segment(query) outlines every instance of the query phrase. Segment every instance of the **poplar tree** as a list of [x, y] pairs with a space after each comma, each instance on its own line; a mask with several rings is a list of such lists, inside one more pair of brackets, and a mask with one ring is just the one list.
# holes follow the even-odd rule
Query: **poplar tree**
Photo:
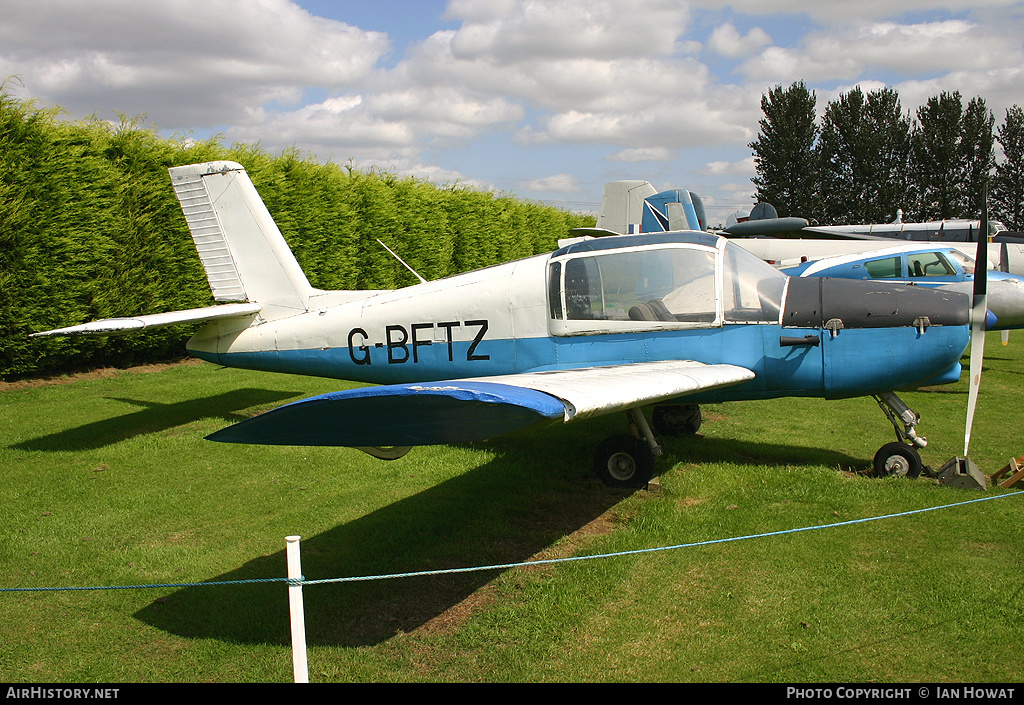
[[910, 119], [903, 114], [896, 91], [886, 88], [877, 90], [865, 95], [859, 86], [828, 104], [824, 114], [818, 145], [823, 220], [831, 224], [885, 222], [892, 219], [905, 198], [910, 142]]
[[1010, 230], [1019, 231], [1024, 229], [1024, 110], [1015, 105], [1007, 110], [1005, 119], [998, 132], [998, 140], [1002, 149], [1003, 159], [996, 167], [991, 194], [991, 209], [994, 218], [1002, 221]]
[[987, 107], [984, 98], [976, 97], [969, 102], [962, 120], [961, 156], [964, 167], [962, 217], [977, 218], [981, 214], [985, 189], [995, 166], [994, 151], [994, 117]]
[[993, 167], [993, 119], [982, 98], [974, 98], [964, 111], [960, 92], [944, 93], [930, 99], [917, 112], [918, 121], [913, 134], [912, 164], [911, 168], [916, 202], [914, 217], [919, 220], [976, 217], [980, 211], [982, 185]]
[[815, 145], [818, 134], [816, 119], [816, 95], [801, 81], [787, 88], [777, 85], [761, 98], [761, 106], [764, 117], [759, 121], [760, 131], [757, 139], [748, 146], [753, 150], [758, 174], [752, 181], [756, 187], [757, 200], [773, 204], [780, 216], [811, 217], [818, 212], [818, 173]]

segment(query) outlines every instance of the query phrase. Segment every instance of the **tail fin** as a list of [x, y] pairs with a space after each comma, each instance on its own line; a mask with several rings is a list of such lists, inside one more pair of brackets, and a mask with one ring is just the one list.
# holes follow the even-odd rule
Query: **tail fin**
[[265, 319], [281, 318], [307, 310], [310, 297], [315, 293], [243, 167], [229, 160], [170, 168], [169, 172], [176, 195], [181, 205], [216, 301], [237, 301], [262, 304], [261, 316]]

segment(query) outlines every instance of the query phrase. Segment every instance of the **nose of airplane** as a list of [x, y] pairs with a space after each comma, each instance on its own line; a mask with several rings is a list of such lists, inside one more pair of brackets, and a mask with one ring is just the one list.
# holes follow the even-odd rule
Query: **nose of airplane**
[[822, 325], [833, 319], [841, 321], [844, 328], [881, 328], [911, 326], [966, 326], [969, 321], [971, 298], [967, 294], [947, 289], [936, 289], [899, 283], [833, 278], [791, 277], [783, 325]]
[[783, 317], [783, 326], [819, 328], [824, 367], [823, 384], [826, 399], [859, 396], [926, 384], [943, 384], [958, 380], [961, 370], [959, 361], [970, 340], [969, 322], [971, 297], [960, 292], [900, 283], [834, 278], [795, 277], [790, 279]]

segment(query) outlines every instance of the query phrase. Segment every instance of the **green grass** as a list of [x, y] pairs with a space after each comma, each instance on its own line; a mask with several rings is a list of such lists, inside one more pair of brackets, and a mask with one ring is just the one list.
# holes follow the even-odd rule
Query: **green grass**
[[[875, 479], [865, 475], [875, 450], [894, 434], [873, 400], [782, 400], [707, 406], [700, 437], [668, 441], [660, 491], [631, 493], [603, 488], [590, 474], [590, 455], [599, 440], [625, 426], [615, 415], [515, 439], [416, 450], [400, 460], [383, 463], [351, 449], [238, 446], [202, 440], [211, 431], [282, 402], [346, 386], [335, 381], [232, 370], [197, 363], [144, 374], [123, 373], [0, 390], [0, 588], [205, 582], [284, 576], [284, 536], [302, 535], [303, 574], [310, 580], [626, 551], [841, 522], [1009, 493], [1015, 489], [978, 492], [938, 486], [934, 480]], [[1020, 681], [1024, 669], [1013, 656], [1022, 636], [1024, 530], [1019, 497], [835, 528], [645, 554], [489, 572], [304, 587], [311, 681], [698, 681], [711, 682]], [[10, 682], [258, 682], [291, 680], [286, 587], [273, 583], [106, 591], [0, 593], [0, 680]], [[1024, 342], [990, 338], [971, 455], [987, 474], [1024, 452], [1016, 406], [1024, 365]], [[962, 450], [966, 379], [956, 385], [900, 395], [923, 417], [920, 432], [931, 440], [923, 459], [935, 468]]]

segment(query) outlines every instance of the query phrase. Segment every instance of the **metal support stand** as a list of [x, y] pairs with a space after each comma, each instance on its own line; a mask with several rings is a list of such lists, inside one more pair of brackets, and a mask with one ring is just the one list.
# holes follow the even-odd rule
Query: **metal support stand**
[[969, 458], [954, 457], [940, 468], [936, 474], [939, 484], [966, 489], [976, 489], [984, 491], [987, 489], [987, 478]]

